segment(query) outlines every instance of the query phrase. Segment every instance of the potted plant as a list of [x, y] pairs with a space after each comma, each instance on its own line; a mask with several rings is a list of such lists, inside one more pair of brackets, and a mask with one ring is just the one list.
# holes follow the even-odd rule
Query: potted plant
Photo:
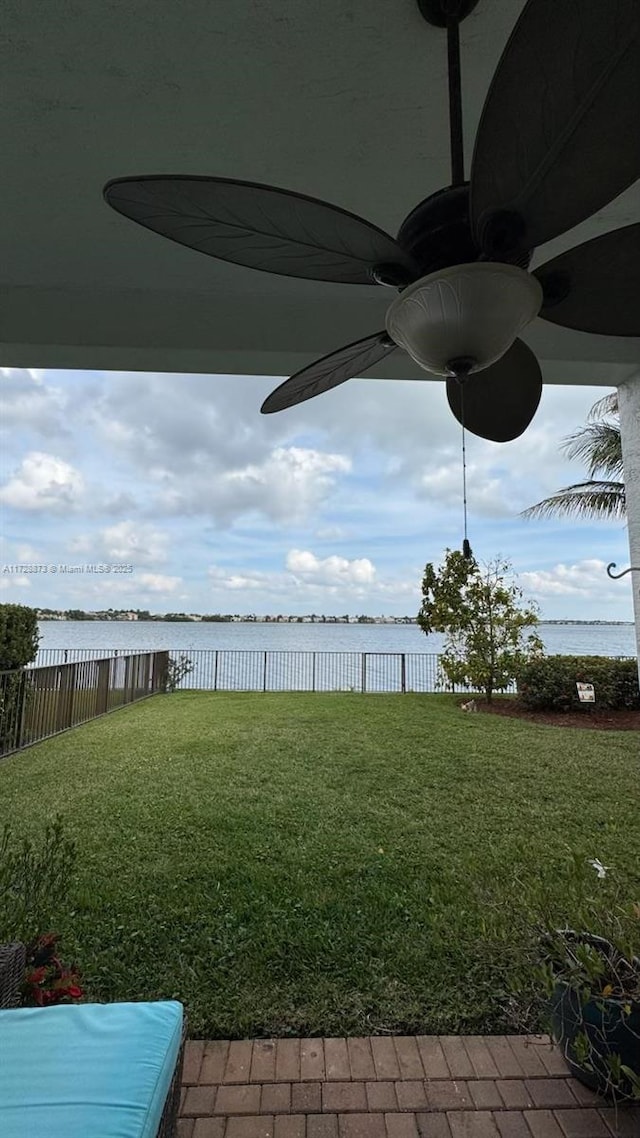
[[566, 929], [547, 934], [543, 939], [543, 966], [551, 1030], [572, 1073], [582, 1082], [604, 1096], [618, 1100], [640, 1100], [640, 959], [624, 952], [603, 937]]

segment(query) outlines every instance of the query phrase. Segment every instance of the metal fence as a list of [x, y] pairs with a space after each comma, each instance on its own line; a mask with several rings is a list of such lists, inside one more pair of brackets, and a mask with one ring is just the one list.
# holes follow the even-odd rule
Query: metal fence
[[[176, 684], [177, 690], [243, 691], [282, 692], [307, 691], [311, 692], [352, 691], [373, 693], [390, 692], [408, 692], [467, 691], [463, 685], [452, 687], [443, 672], [440, 655], [434, 653], [289, 651], [272, 650], [178, 649], [169, 651], [168, 656], [176, 661], [183, 657], [191, 663], [193, 669]], [[37, 656], [36, 664], [53, 664], [80, 659], [85, 651], [89, 659], [95, 650], [70, 649], [42, 649]]]
[[168, 669], [168, 651], [122, 654], [106, 658], [103, 649], [97, 657], [71, 662], [50, 662], [44, 666], [34, 666], [24, 670], [0, 672], [0, 757], [127, 704], [135, 702], [166, 689]]
[[223, 691], [304, 692], [354, 691], [359, 692], [430, 692], [441, 690], [446, 681], [440, 665], [440, 658], [437, 654], [339, 651], [334, 652], [247, 650], [201, 650], [194, 652], [171, 654], [178, 657], [184, 656], [193, 663], [193, 671], [178, 684], [182, 689]]

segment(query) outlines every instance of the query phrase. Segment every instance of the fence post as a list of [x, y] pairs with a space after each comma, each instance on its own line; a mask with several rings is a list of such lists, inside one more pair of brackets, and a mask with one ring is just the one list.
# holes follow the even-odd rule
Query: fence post
[[154, 693], [161, 692], [166, 693], [168, 680], [169, 654], [168, 650], [158, 650], [153, 653], [153, 689]]
[[123, 684], [123, 697], [122, 702], [126, 703], [130, 701], [129, 689], [131, 682], [131, 673], [132, 657], [125, 657], [125, 664]]
[[76, 664], [66, 664], [60, 665], [60, 682], [58, 690], [58, 702], [56, 720], [56, 729], [60, 732], [71, 725], [71, 715], [73, 703], [73, 690], [75, 683]]
[[366, 693], [367, 669], [366, 663], [367, 659], [367, 652], [362, 653], [361, 664], [361, 689], [362, 693]]
[[401, 691], [403, 694], [406, 693], [406, 654], [402, 652], [401, 659]]
[[264, 652], [263, 677], [263, 692], [266, 692], [267, 688], [267, 651]]
[[23, 740], [25, 732], [25, 722], [28, 698], [30, 690], [30, 680], [27, 687], [27, 672], [25, 668], [22, 672], [20, 679], [20, 687], [19, 704], [20, 708], [18, 726], [17, 736], [15, 740], [16, 749], [20, 749], [23, 744]]
[[109, 678], [110, 676], [110, 659], [102, 659], [97, 662], [97, 674], [96, 705], [96, 714], [98, 715], [106, 712], [108, 708]]
[[315, 650], [312, 654], [312, 691], [315, 692], [316, 688], [316, 654]]
[[215, 652], [214, 665], [214, 691], [217, 691], [218, 671], [218, 651], [216, 648]]

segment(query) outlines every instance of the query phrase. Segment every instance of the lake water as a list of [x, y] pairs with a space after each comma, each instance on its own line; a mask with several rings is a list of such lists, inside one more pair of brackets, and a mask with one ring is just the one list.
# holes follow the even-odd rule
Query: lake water
[[[279, 624], [246, 622], [241, 623], [46, 621], [40, 624], [42, 649], [99, 649], [108, 654], [125, 650], [140, 651], [167, 649], [180, 651], [202, 649], [276, 651], [435, 653], [442, 651], [443, 637], [437, 634], [426, 637], [416, 625]], [[539, 629], [547, 653], [586, 655], [636, 656], [636, 648], [633, 624], [573, 625], [557, 625], [541, 623]]]

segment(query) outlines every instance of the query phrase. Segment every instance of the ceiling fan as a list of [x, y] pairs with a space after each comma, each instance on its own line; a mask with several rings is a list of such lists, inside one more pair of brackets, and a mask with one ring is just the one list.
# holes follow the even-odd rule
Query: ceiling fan
[[288, 378], [263, 402], [264, 414], [291, 407], [361, 374], [401, 347], [424, 368], [446, 377], [448, 401], [456, 418], [477, 435], [500, 443], [519, 437], [534, 417], [542, 391], [541, 370], [533, 351], [517, 336], [535, 316], [583, 332], [620, 336], [640, 336], [640, 223], [628, 225], [570, 249], [530, 273], [528, 268], [534, 248], [562, 234], [610, 202], [640, 176], [640, 0], [527, 0], [493, 77], [478, 128], [469, 182], [464, 181], [459, 26], [479, 0], [416, 0], [426, 21], [447, 31], [452, 185], [421, 201], [403, 221], [395, 239], [356, 215], [317, 199], [265, 185], [208, 176], [141, 175], [110, 180], [103, 191], [107, 203], [123, 215], [164, 236], [210, 256], [276, 274], [340, 283], [390, 287], [398, 292], [386, 315], [386, 328], [337, 350]]

